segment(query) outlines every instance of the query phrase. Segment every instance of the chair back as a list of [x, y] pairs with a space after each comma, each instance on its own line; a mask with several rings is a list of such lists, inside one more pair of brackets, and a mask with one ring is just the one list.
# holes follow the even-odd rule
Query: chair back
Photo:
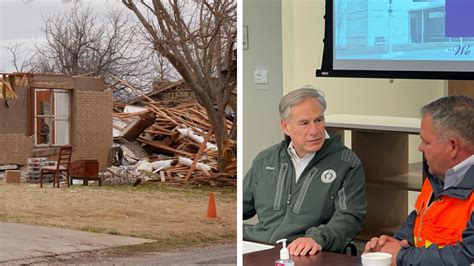
[[61, 146], [60, 148], [59, 155], [56, 167], [57, 171], [61, 169], [68, 171], [72, 153], [72, 146]]

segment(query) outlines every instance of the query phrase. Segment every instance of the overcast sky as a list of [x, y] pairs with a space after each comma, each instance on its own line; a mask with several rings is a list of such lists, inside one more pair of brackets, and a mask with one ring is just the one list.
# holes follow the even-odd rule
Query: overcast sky
[[[34, 42], [40, 42], [44, 41], [44, 37], [41, 31], [42, 19], [43, 16], [47, 17], [59, 12], [65, 12], [73, 6], [72, 1], [62, 0], [0, 0], [0, 72], [11, 72], [15, 71], [11, 62], [11, 56], [6, 47], [18, 43], [31, 47]], [[89, 5], [100, 12], [98, 14], [104, 14], [107, 7], [121, 7], [125, 9], [119, 0], [82, 0], [81, 3]]]

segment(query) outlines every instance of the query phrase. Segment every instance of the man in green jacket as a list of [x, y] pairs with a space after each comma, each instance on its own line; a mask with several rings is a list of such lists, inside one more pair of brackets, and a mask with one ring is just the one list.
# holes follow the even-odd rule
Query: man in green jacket
[[278, 239], [286, 238], [291, 242], [288, 247], [292, 255], [314, 255], [320, 250], [342, 252], [348, 244], [361, 230], [365, 221], [366, 207], [366, 197], [363, 167], [357, 156], [341, 142], [340, 137], [331, 137], [326, 133], [324, 113], [326, 109], [326, 101], [321, 91], [307, 87], [290, 92], [282, 98], [279, 107], [281, 121], [280, 125], [285, 135], [285, 140], [261, 152], [254, 160], [250, 169], [243, 180], [243, 220], [250, 219], [257, 214], [259, 222], [254, 225], [245, 225], [243, 235], [245, 240], [269, 243], [275, 243]]

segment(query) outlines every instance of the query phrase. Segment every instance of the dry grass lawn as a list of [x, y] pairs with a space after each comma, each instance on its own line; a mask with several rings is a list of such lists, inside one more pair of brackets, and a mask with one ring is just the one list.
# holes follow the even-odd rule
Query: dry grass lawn
[[[235, 242], [236, 236], [236, 188], [229, 188], [172, 186], [160, 184], [142, 184], [136, 187], [127, 185], [98, 187], [95, 183], [88, 186], [76, 185], [70, 188], [63, 184], [60, 189], [51, 187], [39, 188], [39, 184], [6, 184], [0, 181], [0, 221], [50, 226], [88, 231], [146, 238], [160, 240], [152, 245], [143, 245], [141, 249], [156, 250], [164, 250], [205, 243], [222, 243]], [[216, 191], [217, 219], [210, 219], [206, 217], [210, 191]]]

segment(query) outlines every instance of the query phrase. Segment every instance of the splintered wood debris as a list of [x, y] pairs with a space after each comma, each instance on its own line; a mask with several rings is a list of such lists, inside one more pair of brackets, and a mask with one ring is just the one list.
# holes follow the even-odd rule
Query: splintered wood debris
[[[170, 107], [166, 107], [148, 97], [144, 106], [134, 106], [115, 103], [114, 107], [113, 124], [115, 147], [113, 151], [113, 162], [114, 166], [108, 169], [108, 173], [104, 177], [104, 182], [121, 183], [133, 183], [137, 185], [142, 182], [162, 182], [184, 184], [236, 185], [236, 176], [237, 168], [235, 156], [223, 174], [218, 172], [217, 161], [218, 153], [214, 135], [208, 120], [205, 109], [197, 103], [188, 103]], [[227, 119], [226, 127], [229, 132], [232, 127], [232, 121]], [[236, 141], [229, 141], [230, 149], [235, 151]]]

